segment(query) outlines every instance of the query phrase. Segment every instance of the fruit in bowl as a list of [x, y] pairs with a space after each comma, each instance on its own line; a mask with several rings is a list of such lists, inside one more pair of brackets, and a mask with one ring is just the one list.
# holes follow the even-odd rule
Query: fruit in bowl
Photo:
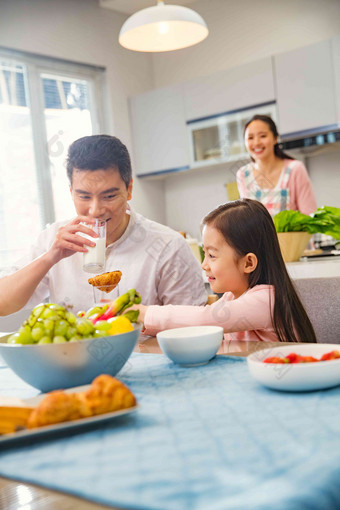
[[250, 373], [256, 381], [271, 389], [282, 391], [311, 391], [329, 388], [340, 384], [340, 356], [338, 344], [311, 344], [306, 343], [300, 344], [284, 345], [261, 350], [254, 352], [247, 357], [247, 362]]
[[77, 317], [66, 308], [58, 304], [50, 303], [37, 305], [32, 311], [29, 317], [23, 323], [19, 330], [8, 338], [8, 343], [17, 344], [31, 344], [36, 343], [40, 344], [72, 342], [81, 340], [85, 338], [93, 338], [128, 332], [133, 330], [132, 322], [137, 322], [139, 312], [134, 310], [126, 310], [135, 303], [141, 303], [141, 296], [133, 289], [130, 290], [109, 304], [92, 307], [86, 312], [78, 312]]
[[76, 316], [60, 305], [51, 303], [37, 305], [16, 333], [0, 337], [0, 354], [11, 369], [24, 381], [43, 392], [88, 384], [97, 376], [103, 373], [115, 376], [125, 364], [138, 340], [142, 325], [136, 322], [138, 317], [138, 312], [125, 310], [132, 304], [131, 300], [132, 290], [128, 296], [123, 295], [109, 305], [105, 305], [95, 312], [91, 309], [87, 312], [83, 312], [81, 317]]

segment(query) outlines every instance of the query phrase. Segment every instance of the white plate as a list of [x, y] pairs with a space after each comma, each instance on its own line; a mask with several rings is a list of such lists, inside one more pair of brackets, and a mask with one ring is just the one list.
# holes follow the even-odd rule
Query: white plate
[[[37, 439], [44, 435], [57, 433], [61, 431], [72, 429], [80, 429], [89, 425], [98, 423], [102, 423], [113, 419], [122, 416], [135, 412], [140, 406], [136, 405], [126, 409], [111, 412], [90, 417], [51, 425], [32, 429], [25, 429], [12, 433], [0, 435], [0, 444], [23, 439]], [[42, 394], [34, 398], [18, 400], [19, 403], [28, 407], [36, 407], [47, 394]], [[76, 387], [65, 390], [66, 393], [70, 393], [89, 390], [90, 385], [86, 385], [84, 386]], [[6, 405], [6, 397], [0, 397], [0, 405]], [[8, 405], [10, 405], [16, 399], [8, 399]]]
[[340, 385], [340, 359], [320, 362], [289, 364], [276, 364], [264, 363], [263, 360], [273, 356], [283, 357], [293, 352], [305, 356], [310, 355], [319, 359], [325, 353], [335, 350], [340, 350], [340, 344], [292, 344], [288, 346], [275, 347], [258, 351], [251, 354], [247, 357], [248, 368], [252, 376], [263, 385], [272, 389], [284, 391], [308, 391], [324, 389]]

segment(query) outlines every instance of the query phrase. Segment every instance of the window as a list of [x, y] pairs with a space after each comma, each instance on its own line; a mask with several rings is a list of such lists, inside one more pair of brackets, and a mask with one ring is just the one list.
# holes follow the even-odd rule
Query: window
[[75, 214], [66, 175], [65, 161], [68, 147], [75, 139], [104, 131], [102, 108], [103, 68], [68, 63], [0, 49], [0, 229], [1, 233], [0, 254], [0, 268], [12, 265], [25, 252], [32, 241], [47, 224], [71, 217]]

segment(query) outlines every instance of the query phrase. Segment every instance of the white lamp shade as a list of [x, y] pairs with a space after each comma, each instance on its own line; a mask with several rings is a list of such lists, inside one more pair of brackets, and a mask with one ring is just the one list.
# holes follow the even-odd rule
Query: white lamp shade
[[200, 42], [208, 36], [208, 29], [202, 17], [191, 9], [185, 7], [174, 5], [165, 5], [161, 2], [159, 5], [141, 10], [134, 14], [126, 20], [121, 29], [119, 37], [119, 43], [124, 47], [131, 50], [145, 52], [158, 52], [175, 50], [191, 46]]

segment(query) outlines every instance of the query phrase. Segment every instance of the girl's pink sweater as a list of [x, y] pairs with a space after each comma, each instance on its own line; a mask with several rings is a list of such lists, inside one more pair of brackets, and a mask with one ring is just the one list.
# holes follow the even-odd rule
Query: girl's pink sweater
[[144, 320], [145, 334], [154, 336], [159, 331], [173, 328], [200, 325], [218, 325], [223, 327], [225, 334], [225, 340], [264, 341], [279, 341], [272, 324], [271, 315], [274, 304], [274, 288], [270, 285], [257, 285], [236, 299], [231, 292], [225, 293], [218, 301], [211, 305], [201, 306], [191, 306], [171, 305], [159, 306], [153, 305], [148, 307]]

